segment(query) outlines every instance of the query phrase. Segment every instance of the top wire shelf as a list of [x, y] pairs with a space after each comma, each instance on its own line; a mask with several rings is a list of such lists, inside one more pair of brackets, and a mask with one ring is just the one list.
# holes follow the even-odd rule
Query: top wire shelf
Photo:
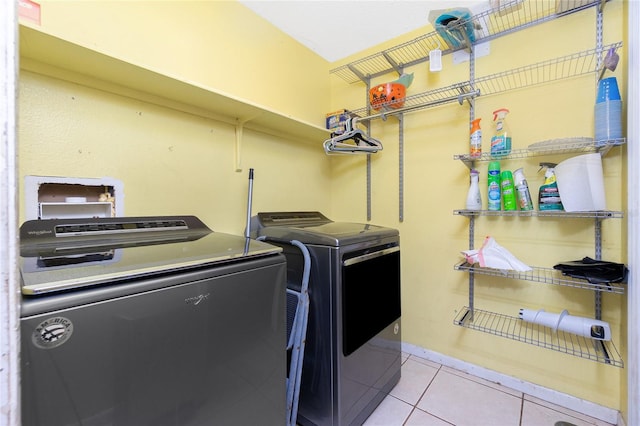
[[600, 71], [599, 67], [603, 60], [603, 56], [611, 49], [616, 50], [622, 46], [622, 41], [605, 46], [601, 49], [594, 48], [561, 57], [548, 60], [498, 73], [476, 78], [473, 85], [484, 95], [489, 95], [501, 93], [512, 90], [525, 88], [544, 83], [549, 83], [564, 79], [586, 75]]
[[381, 112], [370, 115], [370, 107], [366, 107], [350, 110], [351, 114], [358, 117], [360, 121], [369, 120], [427, 108], [455, 102], [461, 103], [471, 98], [496, 94], [511, 90], [526, 88], [549, 83], [564, 79], [596, 74], [599, 70], [599, 65], [602, 61], [602, 56], [611, 49], [616, 50], [622, 46], [622, 42], [617, 42], [603, 47], [603, 49], [591, 49], [517, 68], [477, 78], [474, 82], [466, 81], [416, 94], [406, 97], [403, 107], [399, 108], [382, 105]]
[[[475, 41], [471, 47], [463, 40], [454, 47], [449, 45], [439, 32], [435, 31], [418, 37], [409, 41], [331, 70], [330, 73], [339, 77], [348, 83], [368, 80], [394, 71], [400, 73], [403, 68], [425, 62], [429, 59], [429, 54], [432, 50], [441, 49], [444, 55], [462, 49], [472, 49], [474, 45], [485, 42], [516, 31], [605, 3], [601, 0], [561, 0], [556, 2], [550, 1], [528, 0], [513, 0], [507, 3], [501, 2], [501, 6], [480, 13], [467, 20], [461, 21], [454, 28], [466, 26], [470, 23], [475, 29]], [[451, 40], [452, 33], [448, 32], [445, 36]]]

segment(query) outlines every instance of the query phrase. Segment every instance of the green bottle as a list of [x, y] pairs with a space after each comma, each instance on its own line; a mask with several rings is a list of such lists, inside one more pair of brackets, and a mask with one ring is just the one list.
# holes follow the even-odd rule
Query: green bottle
[[504, 211], [513, 211], [517, 210], [517, 198], [515, 193], [515, 189], [513, 181], [513, 176], [511, 171], [506, 170], [501, 173], [501, 187], [503, 207]]
[[501, 201], [500, 178], [500, 163], [497, 161], [491, 161], [488, 167], [488, 210], [495, 211], [501, 211]]
[[563, 211], [563, 205], [560, 197], [555, 175], [554, 168], [557, 164], [553, 163], [539, 163], [542, 168], [546, 167], [545, 178], [544, 184], [540, 188], [538, 202], [540, 211], [553, 210]]

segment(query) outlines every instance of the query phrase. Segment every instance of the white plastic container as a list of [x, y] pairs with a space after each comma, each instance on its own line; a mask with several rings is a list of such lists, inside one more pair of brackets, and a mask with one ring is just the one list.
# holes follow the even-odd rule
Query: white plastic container
[[466, 209], [471, 210], [482, 210], [482, 200], [480, 191], [479, 186], [479, 172], [472, 168], [470, 176], [470, 184], [466, 200]]
[[526, 309], [520, 309], [519, 317], [524, 321], [541, 325], [550, 328], [555, 332], [559, 331], [563, 331], [590, 338], [597, 340], [611, 340], [611, 333], [609, 324], [603, 321], [589, 318], [569, 315], [568, 311], [564, 310], [559, 314], [545, 312], [541, 309], [537, 311]]
[[601, 155], [598, 152], [570, 158], [558, 164], [555, 168], [558, 189], [563, 206], [565, 211], [570, 212], [606, 210], [606, 205]]

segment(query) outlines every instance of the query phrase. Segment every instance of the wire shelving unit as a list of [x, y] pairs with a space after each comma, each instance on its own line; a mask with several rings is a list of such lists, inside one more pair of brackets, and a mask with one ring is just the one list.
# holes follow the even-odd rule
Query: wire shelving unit
[[[591, 49], [484, 76], [475, 76], [475, 55], [470, 54], [469, 79], [446, 87], [438, 88], [406, 97], [403, 107], [396, 108], [389, 103], [373, 114], [369, 106], [351, 110], [352, 114], [364, 122], [396, 115], [400, 118], [400, 147], [402, 147], [402, 117], [404, 113], [455, 103], [469, 102], [471, 118], [473, 118], [475, 98], [516, 90], [527, 89], [562, 80], [589, 76], [596, 78], [602, 74], [604, 57], [610, 49], [616, 50], [622, 46], [621, 42], [604, 46], [602, 42], [602, 11], [607, 0], [565, 0], [551, 1], [529, 0], [514, 0], [507, 2], [500, 2], [501, 6], [480, 13], [445, 30], [447, 38], [453, 36], [458, 43], [448, 44], [442, 33], [435, 31], [353, 62], [335, 68], [329, 72], [350, 84], [364, 82], [368, 90], [372, 79], [394, 72], [401, 74], [405, 68], [428, 61], [431, 50], [440, 49], [444, 55], [464, 49], [471, 53], [477, 45], [511, 33], [590, 8], [596, 9], [596, 47]], [[474, 308], [474, 276], [478, 274], [593, 290], [595, 294], [596, 319], [600, 317], [601, 293], [624, 294], [625, 287], [617, 284], [594, 285], [586, 281], [568, 279], [553, 269], [536, 267], [529, 273], [506, 272], [472, 266], [464, 262], [455, 265], [455, 269], [469, 274], [469, 306], [462, 308], [454, 320], [454, 324], [615, 366], [622, 367], [623, 363], [613, 342], [598, 341], [563, 332], [559, 332], [509, 316], [485, 311]], [[554, 154], [599, 152], [603, 156], [613, 147], [624, 144], [626, 140], [595, 141], [591, 138], [567, 138], [541, 142], [522, 150], [514, 150], [502, 160]], [[608, 211], [585, 212], [528, 211], [505, 212], [457, 210], [453, 213], [469, 218], [469, 246], [473, 249], [474, 223], [478, 216], [506, 216], [580, 218], [595, 219], [596, 258], [600, 259], [601, 220], [611, 218], [621, 218], [623, 213]], [[489, 153], [483, 153], [481, 158], [471, 158], [466, 154], [453, 156], [471, 168], [476, 161], [493, 161]], [[474, 29], [475, 41], [456, 39], [455, 34], [467, 34], [463, 29], [469, 23]], [[402, 178], [400, 184], [400, 217], [402, 221]], [[368, 196], [368, 213], [370, 204]]]

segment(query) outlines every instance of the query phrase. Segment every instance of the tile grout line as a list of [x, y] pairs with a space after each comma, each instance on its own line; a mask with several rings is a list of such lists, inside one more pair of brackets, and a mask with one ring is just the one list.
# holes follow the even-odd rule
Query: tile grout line
[[525, 394], [525, 395], [551, 403], [593, 419], [604, 422], [608, 425], [615, 425], [620, 419], [620, 411], [586, 400], [510, 376], [479, 366], [408, 343], [403, 342], [402, 346], [404, 354], [415, 356], [430, 362], [468, 374]]
[[[539, 403], [534, 400], [527, 399], [527, 395], [534, 399], [536, 397], [520, 390], [512, 389], [520, 394], [519, 396], [491, 385], [483, 382], [485, 379], [474, 376], [464, 371], [433, 361], [422, 358], [410, 353], [402, 364], [403, 366], [410, 359], [415, 362], [426, 365], [416, 359], [427, 361], [431, 367], [437, 370], [418, 399], [416, 403], [412, 404], [397, 397], [393, 397], [413, 407], [408, 416], [402, 424], [405, 426], [416, 410], [420, 411], [449, 424], [452, 424], [445, 419], [443, 419], [432, 413], [421, 409], [417, 406], [424, 397], [438, 375], [444, 373], [457, 376], [459, 378], [471, 382], [516, 398], [520, 398], [520, 409], [518, 425], [523, 426], [524, 407], [525, 401], [546, 409], [551, 410], [560, 415], [567, 416], [574, 420], [589, 422], [591, 424], [590, 420], [581, 418], [544, 404]], [[598, 420], [587, 414], [576, 412], [577, 413], [594, 420]], [[500, 383], [495, 382], [498, 386], [505, 386]], [[475, 378], [481, 379], [480, 381], [473, 379]], [[570, 410], [570, 408], [562, 407]]]
[[[448, 424], [454, 425], [452, 423], [446, 420], [441, 418], [434, 414], [419, 408], [417, 406], [427, 392], [429, 388], [432, 384], [436, 377], [442, 370], [442, 364], [438, 364], [434, 362], [431, 363], [438, 365], [437, 370], [425, 388], [425, 389], [417, 400], [415, 404], [411, 404], [412, 408], [409, 414], [403, 423], [403, 426], [405, 426], [411, 417], [413, 413], [417, 410], [427, 414], [436, 418]], [[414, 356], [410, 354], [405, 361], [406, 363], [409, 359]], [[419, 362], [418, 360], [414, 362]], [[402, 401], [399, 397], [398, 399]]]

